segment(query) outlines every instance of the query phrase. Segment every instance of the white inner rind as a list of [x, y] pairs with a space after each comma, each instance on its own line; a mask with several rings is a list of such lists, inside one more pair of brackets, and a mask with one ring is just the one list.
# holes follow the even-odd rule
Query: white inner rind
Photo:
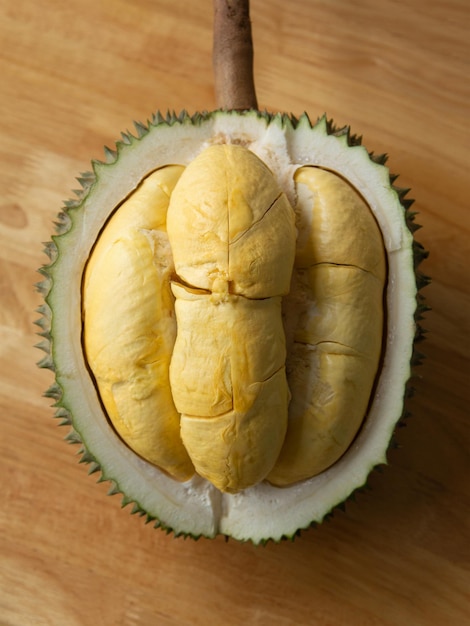
[[[397, 194], [390, 186], [388, 169], [371, 161], [364, 147], [347, 147], [345, 138], [328, 135], [325, 119], [312, 128], [304, 117], [294, 131], [289, 122], [277, 117], [269, 124], [255, 113], [241, 115], [219, 112], [197, 126], [188, 121], [181, 124], [156, 126], [141, 139], [122, 149], [115, 165], [96, 165], [97, 180], [80, 209], [68, 212], [74, 224], [68, 233], [54, 238], [59, 250], [58, 258], [50, 270], [53, 286], [47, 300], [55, 313], [52, 320], [53, 354], [59, 384], [63, 390], [63, 403], [73, 411], [74, 427], [100, 464], [104, 477], [115, 481], [126, 495], [176, 533], [211, 536], [221, 533], [257, 543], [290, 535], [313, 522], [320, 522], [328, 512], [364, 483], [373, 466], [386, 462], [386, 453], [392, 432], [402, 412], [403, 392], [410, 373], [410, 362], [415, 331], [416, 288], [413, 268], [412, 241]], [[82, 275], [93, 244], [110, 214], [120, 202], [132, 192], [146, 175], [158, 167], [174, 163], [186, 165], [209, 144], [224, 141], [243, 143], [259, 156], [273, 172], [291, 201], [294, 195], [293, 174], [297, 168], [309, 164], [332, 170], [344, 177], [361, 193], [373, 212], [384, 236], [390, 279], [387, 288], [387, 333], [383, 366], [367, 419], [353, 444], [338, 462], [318, 476], [289, 487], [279, 488], [263, 483], [237, 494], [223, 494], [198, 476], [185, 483], [178, 483], [136, 455], [119, 439], [103, 414], [97, 393], [84, 360], [81, 332], [81, 283], [69, 278]]]

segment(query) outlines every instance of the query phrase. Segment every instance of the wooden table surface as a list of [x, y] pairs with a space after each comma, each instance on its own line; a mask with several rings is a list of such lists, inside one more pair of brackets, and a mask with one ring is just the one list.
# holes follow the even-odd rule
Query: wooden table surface
[[0, 7], [0, 410], [0, 626], [182, 626], [187, 625], [456, 626], [470, 623], [469, 356], [470, 352], [469, 205], [470, 6], [466, 0], [356, 0], [269, 0], [253, 0], [251, 8], [255, 46], [255, 76], [260, 108], [308, 114], [314, 119], [325, 111], [340, 124], [350, 124], [371, 151], [388, 153], [390, 170], [400, 173], [399, 185], [411, 188], [422, 226], [418, 239], [432, 252], [422, 269], [434, 279], [425, 294], [432, 311], [427, 317], [426, 361], [420, 369], [408, 427], [399, 431], [400, 448], [389, 453], [389, 467], [371, 477], [371, 488], [332, 520], [292, 541], [258, 547], [233, 541], [175, 539], [132, 516], [77, 462], [76, 449], [64, 443], [48, 400], [41, 395], [53, 380], [49, 372], [36, 368], [34, 310], [41, 302], [32, 285], [41, 278], [34, 270], [46, 260], [40, 243], [50, 238], [53, 220], [82, 172], [136, 120], [146, 120], [155, 110], [198, 110], [215, 108], [211, 68], [212, 2], [179, 0], [2, 0]]

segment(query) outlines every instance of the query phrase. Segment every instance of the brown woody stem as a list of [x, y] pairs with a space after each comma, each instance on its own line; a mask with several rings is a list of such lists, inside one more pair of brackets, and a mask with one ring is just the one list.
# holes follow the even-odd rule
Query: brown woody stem
[[218, 108], [238, 110], [257, 109], [257, 101], [253, 76], [253, 49], [250, 18], [249, 13], [249, 0], [214, 0], [214, 29], [213, 52], [213, 65], [216, 101]]

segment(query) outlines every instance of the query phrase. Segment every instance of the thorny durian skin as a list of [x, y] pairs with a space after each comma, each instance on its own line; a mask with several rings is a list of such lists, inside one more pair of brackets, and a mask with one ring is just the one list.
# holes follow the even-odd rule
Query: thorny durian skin
[[226, 144], [208, 147], [186, 168], [171, 165], [157, 170], [120, 206], [101, 234], [87, 266], [83, 287], [84, 341], [86, 356], [110, 421], [130, 448], [180, 481], [190, 478], [195, 471], [223, 491], [237, 492], [266, 479], [274, 485], [284, 486], [312, 477], [332, 465], [350, 446], [364, 419], [379, 365], [384, 324], [383, 293], [387, 273], [381, 233], [367, 204], [348, 183], [332, 172], [309, 166], [299, 168], [294, 176], [297, 198], [295, 213], [265, 164], [245, 147]]

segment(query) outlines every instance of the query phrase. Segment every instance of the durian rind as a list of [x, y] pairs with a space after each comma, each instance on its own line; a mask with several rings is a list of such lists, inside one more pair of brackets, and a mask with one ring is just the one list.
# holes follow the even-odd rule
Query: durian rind
[[[54, 399], [60, 421], [73, 427], [68, 441], [82, 444], [82, 460], [114, 485], [109, 493], [123, 493], [123, 505], [133, 503], [133, 511], [176, 535], [214, 537], [219, 533], [256, 544], [295, 536], [299, 531], [321, 521], [365, 483], [372, 468], [387, 462], [386, 453], [395, 428], [403, 414], [403, 401], [413, 364], [420, 362], [421, 355], [413, 348], [414, 340], [423, 337], [418, 323], [427, 307], [418, 292], [429, 280], [416, 269], [427, 252], [413, 240], [412, 232], [416, 229], [406, 190], [395, 187], [383, 155], [370, 155], [348, 128], [338, 129], [324, 115], [313, 126], [305, 113], [300, 119], [254, 111], [243, 113], [217, 111], [212, 113], [155, 115], [147, 125], [136, 124], [137, 137], [127, 132], [116, 145], [116, 150], [105, 149], [105, 161], [93, 161], [93, 171], [79, 176], [80, 188], [75, 199], [67, 202], [56, 223], [57, 233], [45, 249], [51, 262], [40, 270], [44, 277], [38, 288], [45, 298], [45, 304], [40, 307], [41, 348], [47, 354], [39, 364], [54, 371], [56, 380], [45, 395]], [[84, 360], [81, 338], [81, 276], [95, 240], [112, 211], [126, 198], [146, 175], [158, 167], [174, 163], [186, 165], [208, 144], [225, 141], [237, 142], [248, 146], [269, 166], [290, 199], [294, 196], [293, 175], [297, 167], [310, 163], [334, 171], [348, 180], [363, 196], [373, 211], [384, 237], [390, 279], [387, 289], [387, 332], [382, 370], [367, 419], [354, 443], [338, 462], [316, 477], [282, 489], [263, 483], [237, 494], [223, 494], [198, 476], [184, 483], [177, 483], [135, 454], [120, 440], [102, 413], [98, 396]]]

